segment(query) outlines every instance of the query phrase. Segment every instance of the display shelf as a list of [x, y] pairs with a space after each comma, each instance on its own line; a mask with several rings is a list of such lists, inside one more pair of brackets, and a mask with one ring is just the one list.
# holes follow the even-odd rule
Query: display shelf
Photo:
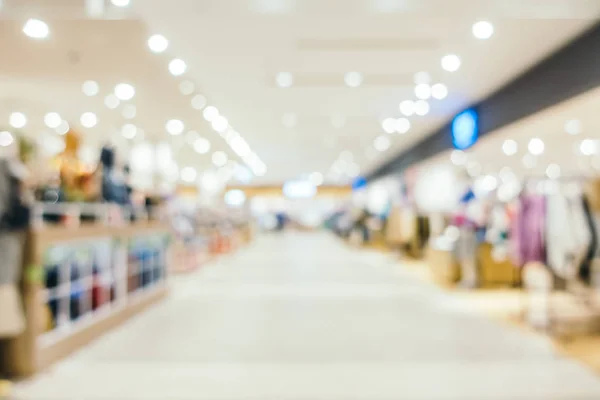
[[156, 222], [140, 222], [135, 224], [118, 226], [84, 224], [78, 227], [56, 226], [41, 226], [34, 229], [28, 237], [25, 254], [26, 276], [23, 289], [27, 328], [24, 333], [7, 344], [6, 359], [2, 361], [3, 369], [11, 375], [24, 376], [33, 374], [72, 352], [126, 320], [136, 313], [167, 295], [167, 280], [169, 266], [170, 228]]

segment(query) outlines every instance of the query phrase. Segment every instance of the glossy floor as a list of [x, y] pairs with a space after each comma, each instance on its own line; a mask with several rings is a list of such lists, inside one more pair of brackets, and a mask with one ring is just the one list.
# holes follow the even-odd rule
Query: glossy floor
[[351, 249], [325, 233], [291, 233], [262, 237], [249, 247], [206, 267], [192, 276], [174, 278], [169, 299], [94, 343], [35, 379], [16, 385], [16, 399], [49, 400], [401, 400], [484, 400], [489, 399], [600, 400], [600, 380], [581, 365], [554, 354], [547, 341], [450, 306], [450, 297], [439, 290], [410, 278], [391, 256]]

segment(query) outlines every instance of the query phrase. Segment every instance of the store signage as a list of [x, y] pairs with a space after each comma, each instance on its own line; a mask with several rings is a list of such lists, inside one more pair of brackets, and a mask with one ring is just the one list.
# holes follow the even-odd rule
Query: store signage
[[354, 179], [352, 183], [352, 189], [354, 190], [358, 190], [362, 188], [367, 186], [367, 182], [365, 178], [363, 177], [358, 177]]
[[455, 117], [452, 122], [451, 127], [452, 141], [455, 148], [462, 150], [464, 150], [474, 145], [478, 138], [479, 131], [478, 116], [475, 110], [470, 109], [462, 112]]

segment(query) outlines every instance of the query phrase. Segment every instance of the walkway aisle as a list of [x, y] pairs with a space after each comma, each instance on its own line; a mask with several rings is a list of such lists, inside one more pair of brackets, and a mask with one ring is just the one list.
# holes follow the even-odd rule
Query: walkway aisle
[[106, 336], [38, 378], [17, 386], [17, 399], [40, 400], [345, 400], [486, 400], [490, 399], [555, 400], [600, 400], [600, 381], [578, 364], [554, 355], [546, 342], [482, 318], [462, 314], [448, 306], [447, 297], [437, 289], [412, 281], [385, 255], [351, 250], [326, 234], [291, 233], [261, 238], [249, 248], [204, 269], [194, 276], [174, 281], [170, 298], [123, 327]]

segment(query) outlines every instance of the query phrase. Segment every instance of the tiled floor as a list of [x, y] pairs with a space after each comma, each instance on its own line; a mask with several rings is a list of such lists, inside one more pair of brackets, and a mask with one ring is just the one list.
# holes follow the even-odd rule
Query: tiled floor
[[600, 380], [582, 366], [553, 353], [548, 342], [449, 305], [450, 299], [441, 291], [411, 278], [387, 255], [350, 249], [326, 234], [290, 233], [261, 238], [250, 247], [191, 276], [174, 279], [170, 298], [37, 378], [16, 386], [16, 399], [41, 400], [420, 400], [494, 400], [498, 399], [567, 400], [600, 400]]

